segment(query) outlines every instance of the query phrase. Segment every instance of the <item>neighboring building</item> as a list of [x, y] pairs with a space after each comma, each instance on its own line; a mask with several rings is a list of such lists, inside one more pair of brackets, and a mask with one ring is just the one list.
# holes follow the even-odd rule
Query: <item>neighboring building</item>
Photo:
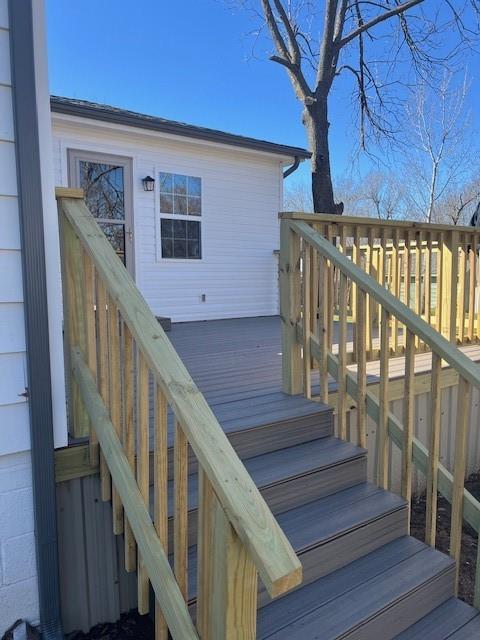
[[[103, 219], [102, 225], [126, 263], [142, 293], [157, 316], [167, 316], [179, 321], [274, 315], [278, 313], [277, 260], [275, 253], [279, 241], [278, 212], [282, 207], [283, 168], [310, 157], [305, 150], [197, 127], [78, 100], [54, 97], [51, 101], [56, 184], [85, 187], [90, 209]], [[148, 192], [142, 180], [148, 176], [155, 179]]]

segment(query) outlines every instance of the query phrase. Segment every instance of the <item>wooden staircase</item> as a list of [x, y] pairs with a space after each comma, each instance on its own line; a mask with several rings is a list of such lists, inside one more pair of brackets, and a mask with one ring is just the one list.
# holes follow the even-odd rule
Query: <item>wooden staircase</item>
[[[271, 408], [265, 401], [246, 399], [213, 407], [219, 420], [302, 563], [304, 583], [291, 593], [272, 601], [260, 583], [258, 594], [257, 638], [277, 640], [350, 639], [360, 640], [469, 639], [480, 638], [480, 618], [479, 611], [454, 598], [455, 563], [452, 559], [408, 535], [408, 509], [404, 499], [367, 481], [366, 450], [334, 437], [333, 411], [326, 406], [300, 397], [278, 394], [276, 401], [289, 418], [273, 423], [263, 408]], [[194, 615], [196, 601], [196, 553], [198, 480], [196, 472], [189, 475], [189, 607]], [[250, 413], [244, 429], [229, 429], [232, 413], [245, 414]], [[170, 549], [173, 542], [173, 488], [170, 480], [169, 519]]]

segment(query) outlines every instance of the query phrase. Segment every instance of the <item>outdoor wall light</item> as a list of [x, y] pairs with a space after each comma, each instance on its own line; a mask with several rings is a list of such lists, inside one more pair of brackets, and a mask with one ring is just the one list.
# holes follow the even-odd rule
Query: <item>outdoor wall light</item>
[[154, 191], [155, 184], [155, 180], [152, 176], [147, 176], [142, 179], [143, 186], [145, 191], [149, 192]]

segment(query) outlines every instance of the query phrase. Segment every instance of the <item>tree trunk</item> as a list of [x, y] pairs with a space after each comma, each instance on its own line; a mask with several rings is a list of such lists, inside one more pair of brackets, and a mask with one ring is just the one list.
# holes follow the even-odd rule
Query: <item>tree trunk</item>
[[303, 115], [303, 123], [307, 131], [310, 151], [312, 152], [311, 164], [312, 168], [312, 192], [314, 212], [318, 213], [335, 214], [343, 214], [343, 203], [335, 203], [334, 198], [330, 166], [330, 157], [328, 136], [329, 130], [327, 103], [327, 97], [305, 107]]

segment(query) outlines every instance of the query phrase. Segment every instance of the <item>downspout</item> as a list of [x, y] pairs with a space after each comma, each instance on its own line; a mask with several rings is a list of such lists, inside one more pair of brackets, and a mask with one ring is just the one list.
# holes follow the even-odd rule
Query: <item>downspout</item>
[[297, 170], [300, 164], [300, 158], [297, 156], [295, 156], [294, 161], [294, 163], [283, 172], [283, 179], [287, 178], [290, 175]]
[[53, 417], [47, 295], [39, 137], [35, 73], [35, 62], [32, 0], [9, 0], [11, 70], [15, 133], [19, 210], [23, 271], [24, 306], [28, 378], [27, 398], [29, 403], [35, 540], [41, 633], [44, 640], [60, 640], [63, 636], [60, 613], [59, 567], [58, 562], [54, 460]]

